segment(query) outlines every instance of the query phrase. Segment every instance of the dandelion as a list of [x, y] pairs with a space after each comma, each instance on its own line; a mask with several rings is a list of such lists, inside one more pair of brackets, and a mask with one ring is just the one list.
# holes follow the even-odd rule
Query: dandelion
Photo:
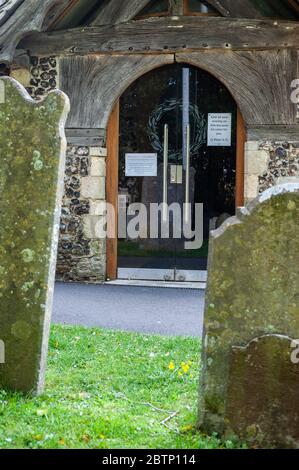
[[181, 367], [184, 373], [187, 374], [190, 368], [191, 367], [187, 364], [183, 362], [181, 363]]
[[173, 361], [172, 360], [169, 364], [168, 368], [170, 369], [168, 370], [174, 370], [175, 369], [175, 365]]

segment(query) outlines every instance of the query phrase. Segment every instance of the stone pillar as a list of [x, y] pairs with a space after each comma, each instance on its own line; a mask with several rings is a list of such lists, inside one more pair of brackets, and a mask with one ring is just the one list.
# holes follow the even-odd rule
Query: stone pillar
[[106, 149], [98, 146], [69, 145], [67, 151], [65, 186], [63, 201], [57, 270], [57, 279], [65, 281], [98, 283], [105, 281], [106, 269], [106, 241], [99, 232], [98, 225], [105, 213], [106, 206], [105, 201]]
[[261, 140], [259, 141], [248, 141], [245, 145], [245, 202], [247, 203], [255, 199], [260, 194], [267, 189], [276, 185], [283, 178], [299, 178], [299, 141], [283, 141]]

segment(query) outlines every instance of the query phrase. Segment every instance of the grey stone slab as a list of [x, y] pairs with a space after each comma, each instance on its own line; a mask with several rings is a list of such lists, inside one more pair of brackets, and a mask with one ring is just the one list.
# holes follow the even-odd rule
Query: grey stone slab
[[36, 103], [31, 99], [23, 87], [11, 78], [0, 78], [0, 212], [1, 216], [0, 237], [0, 338], [5, 348], [5, 363], [0, 365], [0, 387], [27, 392], [39, 392], [43, 389], [52, 303], [59, 224], [65, 161], [65, 141], [63, 128], [69, 108], [68, 98], [59, 91], [51, 92], [44, 101]]
[[[199, 423], [204, 432], [217, 432], [224, 435], [231, 427], [232, 415], [226, 416], [228, 407], [238, 413], [238, 406], [228, 395], [228, 385], [230, 381], [230, 354], [233, 346], [244, 347], [255, 338], [269, 334], [283, 335], [292, 338], [299, 338], [299, 183], [294, 178], [294, 183], [288, 183], [273, 187], [264, 192], [246, 208], [239, 210], [237, 216], [230, 218], [217, 230], [211, 233], [209, 260], [209, 270], [205, 310], [205, 319], [203, 341], [202, 374], [199, 409], [200, 418]], [[257, 379], [254, 386], [263, 399], [270, 399], [271, 395]], [[289, 384], [288, 379], [284, 378], [286, 388]], [[274, 416], [271, 425], [275, 426]], [[268, 430], [272, 429], [269, 422]]]
[[294, 340], [286, 336], [269, 334], [255, 339], [244, 347], [233, 347], [230, 356], [230, 363], [227, 402], [225, 420], [230, 425], [226, 433], [234, 434], [256, 447], [299, 448], [299, 412], [298, 401], [299, 379], [299, 361], [297, 357], [299, 346], [296, 353]]

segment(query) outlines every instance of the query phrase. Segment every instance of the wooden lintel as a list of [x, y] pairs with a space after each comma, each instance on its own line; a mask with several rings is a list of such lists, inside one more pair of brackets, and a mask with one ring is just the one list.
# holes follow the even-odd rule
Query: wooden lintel
[[74, 128], [65, 128], [65, 132], [68, 144], [72, 145], [85, 146], [104, 146], [106, 139], [106, 130], [98, 128], [96, 129]]
[[229, 50], [270, 49], [285, 48], [299, 48], [299, 22], [294, 22], [271, 20], [250, 20], [216, 17], [192, 17], [174, 18], [164, 17], [130, 22], [112, 26], [78, 28], [62, 31], [43, 33], [34, 33], [21, 41], [20, 47], [35, 55], [45, 55], [49, 54], [62, 55], [76, 55], [96, 53], [164, 53], [192, 50], [220, 49]]
[[288, 142], [299, 142], [299, 124], [297, 125], [262, 125], [258, 126], [248, 125], [247, 130], [248, 140], [253, 141], [265, 141]]

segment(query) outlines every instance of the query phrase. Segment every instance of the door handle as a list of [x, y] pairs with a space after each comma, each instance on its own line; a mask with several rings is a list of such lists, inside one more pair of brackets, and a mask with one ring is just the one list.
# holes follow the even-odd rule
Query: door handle
[[190, 192], [190, 127], [189, 123], [186, 127], [186, 172], [185, 193], [185, 203], [184, 220], [186, 224], [189, 222], [189, 216], [191, 212], [190, 210], [189, 212]]
[[168, 189], [167, 181], [168, 171], [168, 149], [169, 137], [168, 126], [166, 123], [164, 126], [164, 142], [163, 163], [163, 201], [162, 216], [163, 222], [167, 222], [167, 215]]

